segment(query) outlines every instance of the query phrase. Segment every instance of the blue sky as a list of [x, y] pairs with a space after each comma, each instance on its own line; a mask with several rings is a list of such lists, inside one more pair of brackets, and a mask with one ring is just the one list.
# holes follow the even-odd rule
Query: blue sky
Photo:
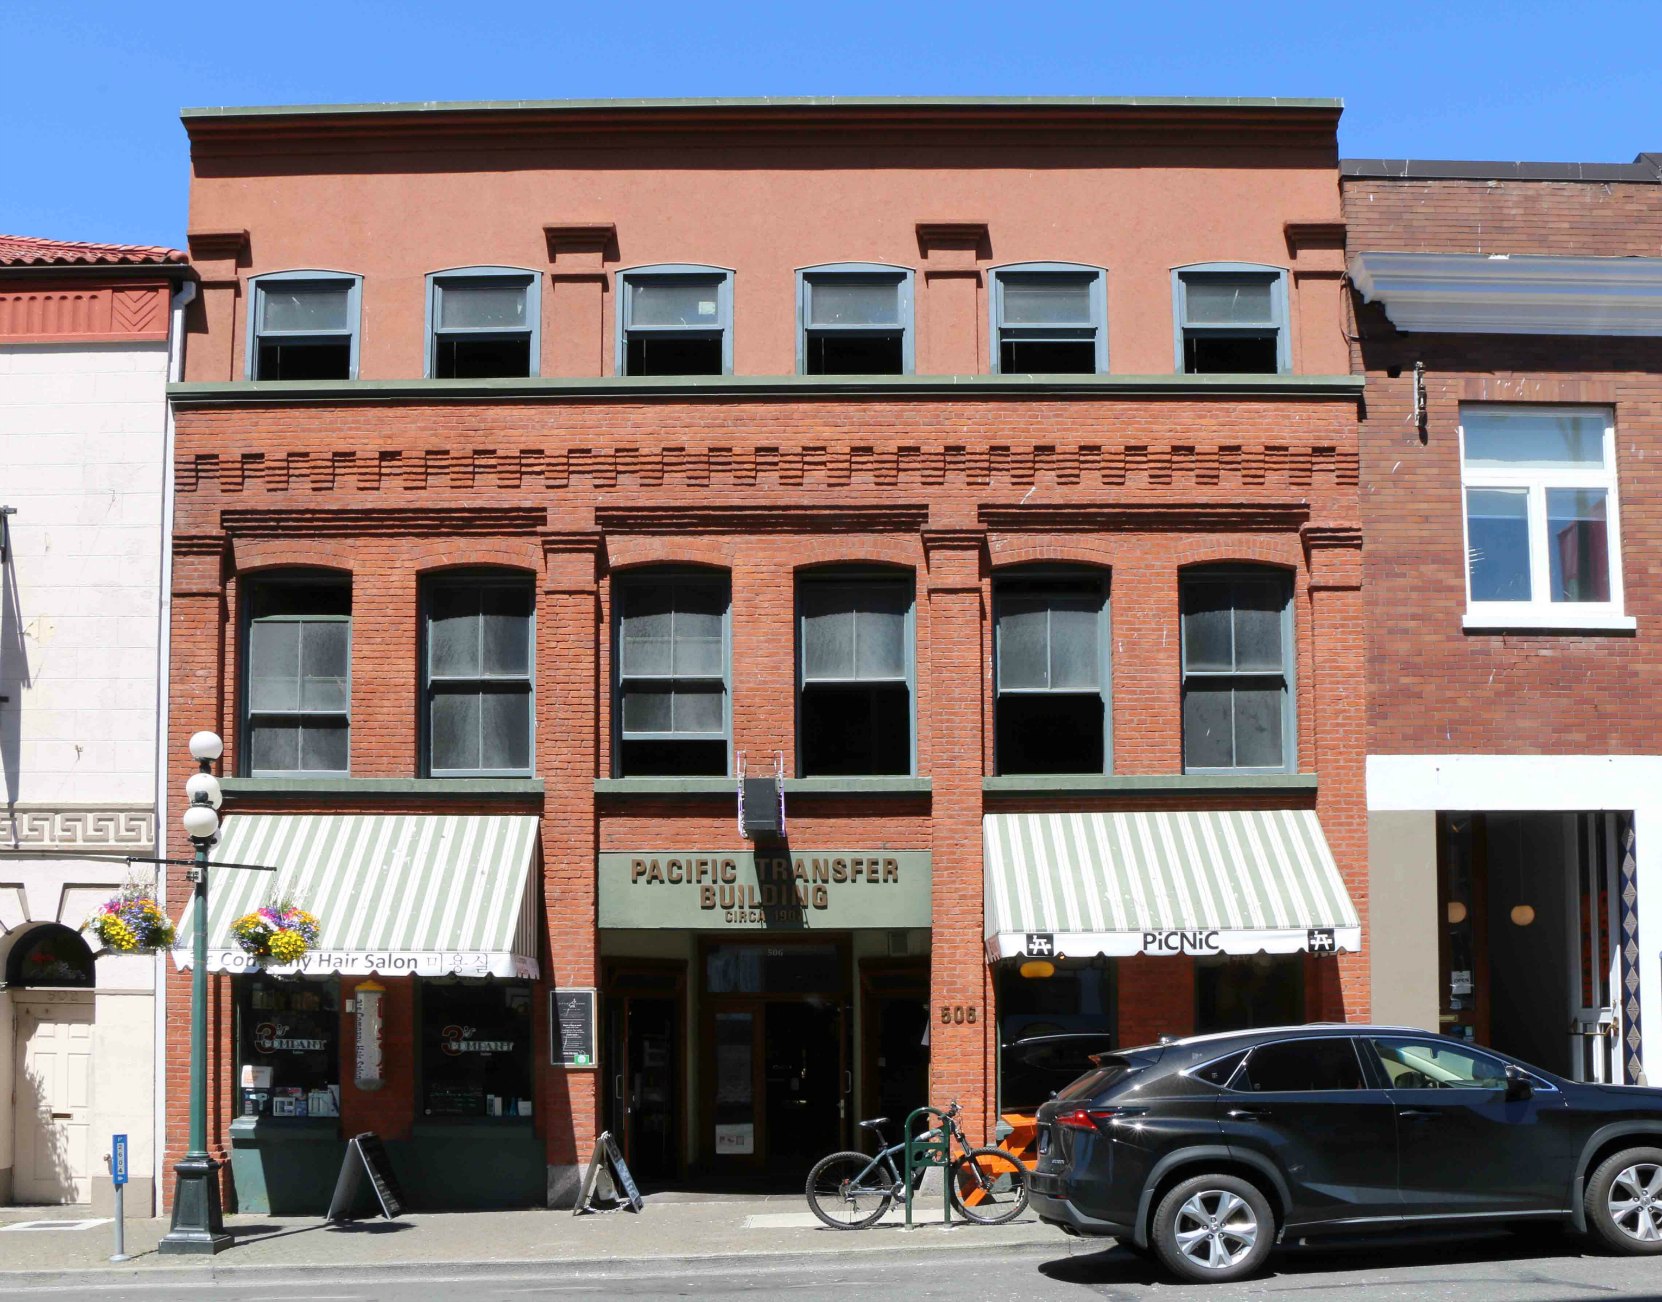
[[1390, 5], [1300, 2], [1121, 4], [1106, 0], [859, 0], [738, 3], [726, 0], [306, 0], [144, 3], [140, 0], [3, 0], [0, 20], [0, 232], [177, 246], [185, 234], [188, 146], [176, 114], [180, 106], [414, 100], [829, 94], [1149, 94], [1342, 96], [1341, 148], [1345, 156], [1617, 161], [1662, 148], [1662, 76], [1655, 71], [1662, 3], [1457, 0]]

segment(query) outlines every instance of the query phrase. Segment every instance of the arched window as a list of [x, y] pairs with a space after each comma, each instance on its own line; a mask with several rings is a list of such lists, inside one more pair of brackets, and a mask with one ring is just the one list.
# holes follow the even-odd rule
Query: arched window
[[317, 270], [297, 270], [263, 274], [250, 280], [248, 341], [246, 349], [246, 374], [250, 380], [338, 380], [358, 378], [361, 277], [351, 273]]
[[913, 274], [910, 269], [880, 264], [842, 263], [805, 268], [798, 271], [797, 369], [800, 374], [910, 374], [913, 369]]
[[1261, 264], [1218, 262], [1177, 267], [1172, 271], [1177, 370], [1182, 373], [1285, 373], [1292, 370], [1286, 270]]
[[91, 988], [95, 983], [93, 955], [80, 934], [63, 925], [46, 924], [27, 932], [14, 944], [6, 965], [7, 985], [26, 987]]
[[732, 372], [733, 271], [717, 267], [681, 264], [662, 264], [617, 272], [620, 297], [616, 362], [619, 375], [650, 376], [724, 375]]
[[530, 377], [539, 374], [540, 277], [529, 269], [488, 266], [452, 269], [428, 275], [426, 373], [430, 378], [459, 379]]
[[428, 578], [423, 585], [425, 635], [422, 647], [425, 678], [424, 722], [426, 771], [429, 776], [529, 775], [533, 772], [534, 698], [534, 587], [529, 575], [511, 570], [451, 570]]
[[351, 627], [352, 593], [350, 576], [332, 571], [295, 570], [258, 573], [247, 578], [244, 600], [244, 674], [241, 767], [245, 776], [344, 774], [349, 772]]
[[1101, 268], [1069, 263], [1028, 263], [996, 268], [991, 273], [992, 360], [995, 373], [1104, 373], [1108, 368], [1106, 305], [1106, 272]]

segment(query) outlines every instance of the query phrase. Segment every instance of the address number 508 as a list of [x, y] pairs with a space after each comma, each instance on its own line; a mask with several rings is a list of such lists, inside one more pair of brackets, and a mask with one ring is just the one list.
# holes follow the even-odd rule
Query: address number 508
[[977, 1020], [977, 1007], [973, 1005], [940, 1005], [940, 1020], [942, 1024], [975, 1024]]

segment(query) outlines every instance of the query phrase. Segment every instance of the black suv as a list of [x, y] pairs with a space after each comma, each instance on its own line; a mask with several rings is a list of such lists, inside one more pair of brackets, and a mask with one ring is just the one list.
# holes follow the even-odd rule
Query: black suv
[[1540, 1220], [1566, 1223], [1619, 1253], [1662, 1254], [1662, 1090], [1573, 1083], [1455, 1039], [1406, 1028], [1352, 1025], [1313, 1025], [1194, 1037], [1094, 1057], [1097, 1065], [1039, 1109], [1038, 1153], [1030, 1199], [1040, 1218], [1073, 1234], [1113, 1236], [1190, 1280], [1224, 1282], [1258, 1269], [1279, 1237], [1459, 1222]]

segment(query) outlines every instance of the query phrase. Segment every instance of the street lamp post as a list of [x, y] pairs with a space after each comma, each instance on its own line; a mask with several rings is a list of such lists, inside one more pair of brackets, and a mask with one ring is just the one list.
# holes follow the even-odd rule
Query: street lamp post
[[204, 731], [192, 735], [188, 748], [201, 767], [185, 783], [189, 803], [181, 819], [195, 849], [190, 875], [193, 885], [193, 950], [191, 1008], [189, 1150], [175, 1166], [176, 1181], [170, 1229], [157, 1245], [160, 1254], [214, 1255], [233, 1244], [224, 1227], [218, 1175], [219, 1164], [212, 1159], [207, 1148], [207, 1044], [208, 852], [219, 826], [217, 810], [222, 800], [221, 788], [210, 767], [223, 753], [223, 743], [215, 733]]

